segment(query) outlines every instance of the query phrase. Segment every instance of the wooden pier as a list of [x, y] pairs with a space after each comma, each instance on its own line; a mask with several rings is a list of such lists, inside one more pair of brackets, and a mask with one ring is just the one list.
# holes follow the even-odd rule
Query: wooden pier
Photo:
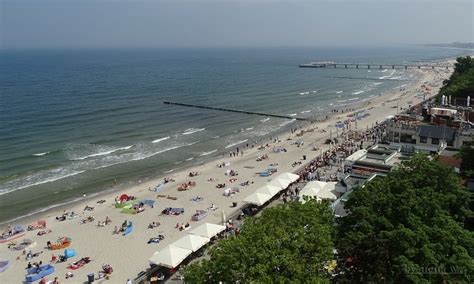
[[360, 69], [358, 68], [370, 69], [427, 69], [433, 69], [438, 68], [447, 69], [455, 67], [452, 65], [425, 64], [385, 64], [363, 63], [345, 63], [323, 62], [311, 62], [313, 63], [301, 64], [298, 66], [301, 68], [346, 68], [344, 69], [350, 68]]
[[311, 118], [299, 117], [295, 117], [287, 115], [282, 115], [266, 113], [249, 111], [232, 109], [226, 108], [207, 106], [191, 104], [181, 103], [177, 102], [165, 101], [163, 103], [165, 104], [179, 106], [198, 108], [213, 110], [224, 111], [228, 112], [241, 113], [255, 115], [270, 117], [280, 118], [287, 119], [293, 119], [301, 121], [313, 121], [315, 120]]

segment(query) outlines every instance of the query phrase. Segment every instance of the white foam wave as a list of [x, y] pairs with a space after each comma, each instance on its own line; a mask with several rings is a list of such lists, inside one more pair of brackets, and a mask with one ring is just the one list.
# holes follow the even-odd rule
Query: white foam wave
[[366, 91], [361, 90], [359, 91], [355, 91], [357, 92], [352, 93], [352, 95], [356, 95], [364, 93]]
[[189, 161], [190, 161], [194, 159], [194, 157], [191, 157], [184, 160]]
[[[52, 177], [48, 178], [43, 178], [39, 177], [36, 175], [26, 177], [23, 181], [23, 185], [18, 186], [13, 189], [4, 189], [0, 188], [0, 195], [6, 194], [13, 191], [27, 188], [47, 183], [63, 179], [69, 177], [77, 175], [82, 173], [86, 171], [82, 170], [84, 171], [76, 171], [64, 174], [61, 175], [61, 172], [66, 171], [65, 169], [61, 168], [54, 171], [52, 171]], [[35, 182], [32, 181], [40, 179], [42, 180]], [[57, 172], [59, 172], [59, 175], [53, 175]]]
[[265, 122], [269, 121], [270, 119], [268, 116], [267, 118], [260, 120], [260, 121], [264, 123]]
[[164, 174], [173, 172], [175, 170], [173, 169], [170, 170], [162, 172], [164, 173]]
[[119, 151], [127, 150], [133, 147], [135, 145], [131, 145], [129, 146], [123, 147], [110, 150], [97, 153], [84, 156], [84, 157], [75, 158], [72, 160], [83, 160], [94, 157], [102, 156], [106, 155]]
[[42, 152], [44, 153], [40, 153], [32, 154], [32, 156], [34, 156], [38, 157], [46, 155], [50, 153], [51, 152]]
[[251, 130], [255, 128], [253, 127], [248, 127], [250, 128], [246, 128], [246, 130]]
[[163, 141], [164, 141], [170, 138], [170, 136], [168, 136], [166, 137], [160, 138], [152, 141], [152, 143], [157, 143]]
[[224, 149], [227, 149], [238, 145], [244, 143], [248, 141], [248, 139], [246, 139], [239, 141], [228, 145], [224, 147], [226, 148]]
[[296, 116], [298, 114], [294, 113], [290, 113], [292, 114], [288, 114], [288, 116]]
[[183, 135], [188, 135], [198, 132], [204, 131], [206, 129], [204, 128], [188, 128], [190, 129], [186, 129], [182, 134]]
[[208, 152], [204, 152], [199, 155], [201, 156], [206, 156], [211, 154], [217, 152], [217, 149], [215, 149], [213, 150]]
[[382, 70], [384, 71], [380, 71], [383, 73], [387, 72], [389, 70], [387, 69]]
[[300, 92], [299, 95], [307, 95], [311, 92], [308, 91], [306, 92]]
[[296, 121], [296, 119], [292, 119], [287, 121], [286, 121], [279, 125], [281, 127], [282, 127], [291, 123], [295, 121]]
[[359, 99], [357, 96], [356, 98], [351, 98], [347, 100], [349, 101], [358, 100]]
[[217, 139], [221, 137], [218, 135], [216, 136], [211, 137], [214, 139]]
[[306, 111], [301, 111], [302, 115], [304, 113], [308, 113], [312, 111], [310, 110], [304, 110]]
[[336, 91], [336, 95], [337, 94], [343, 93], [343, 91]]
[[380, 85], [384, 83], [385, 82], [377, 82], [373, 83], [373, 85]]

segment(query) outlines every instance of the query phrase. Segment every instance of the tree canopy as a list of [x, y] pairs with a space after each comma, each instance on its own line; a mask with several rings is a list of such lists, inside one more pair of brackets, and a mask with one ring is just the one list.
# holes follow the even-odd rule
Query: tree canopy
[[333, 251], [334, 245], [332, 239], [333, 217], [328, 205], [311, 201], [304, 204], [293, 202], [264, 210], [259, 217], [245, 219], [240, 235], [220, 241], [210, 252], [211, 260], [202, 260], [188, 266], [185, 271], [185, 281], [189, 283], [233, 283], [237, 281], [241, 283], [257, 282], [262, 283], [276, 283], [292, 281], [301, 282], [329, 282], [330, 276], [325, 267], [333, 258]]
[[463, 228], [468, 213], [469, 192], [461, 186], [460, 180], [453, 170], [440, 164], [435, 160], [430, 160], [422, 155], [417, 155], [383, 178], [375, 179], [364, 187], [356, 189], [351, 195], [345, 207], [349, 212], [348, 216], [341, 218], [337, 221], [335, 242], [336, 244], [339, 274], [338, 281], [359, 283], [371, 282], [406, 283], [439, 283], [445, 280], [468, 282], [474, 274], [474, 233]]
[[439, 93], [439, 96], [445, 95], [448, 96], [466, 98], [468, 95], [473, 96], [474, 92], [474, 59], [469, 56], [457, 58], [454, 71], [448, 80], [446, 80], [442, 83], [444, 84]]

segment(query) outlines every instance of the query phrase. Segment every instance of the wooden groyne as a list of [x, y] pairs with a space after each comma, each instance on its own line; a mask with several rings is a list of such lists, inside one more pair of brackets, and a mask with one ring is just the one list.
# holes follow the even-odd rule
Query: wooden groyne
[[255, 115], [270, 117], [289, 119], [293, 119], [301, 121], [313, 121], [315, 120], [311, 118], [299, 117], [295, 117], [287, 115], [270, 114], [270, 113], [257, 112], [241, 110], [225, 108], [219, 107], [207, 106], [191, 104], [175, 102], [167, 101], [163, 101], [164, 104], [180, 106], [205, 109], [223, 111], [229, 112], [240, 113]]

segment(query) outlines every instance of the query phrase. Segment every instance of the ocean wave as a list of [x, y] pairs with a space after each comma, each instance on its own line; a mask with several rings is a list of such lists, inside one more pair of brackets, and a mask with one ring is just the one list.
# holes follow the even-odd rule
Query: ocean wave
[[355, 91], [357, 92], [352, 93], [352, 95], [356, 95], [364, 93], [366, 91], [361, 90], [359, 91]]
[[384, 83], [385, 82], [377, 82], [373, 83], [373, 85], [380, 85]]
[[299, 95], [307, 95], [311, 92], [308, 91], [306, 92], [300, 92]]
[[190, 129], [186, 129], [182, 134], [183, 135], [188, 135], [198, 132], [204, 131], [206, 129], [204, 128], [188, 128]]
[[298, 114], [296, 113], [293, 113], [289, 114], [286, 115], [290, 116], [296, 116]]
[[[74, 176], [82, 173], [86, 170], [69, 172], [65, 169], [61, 168], [53, 171], [51, 172], [59, 172], [59, 175], [52, 174], [52, 177], [48, 178], [43, 177], [38, 175], [40, 175], [40, 174], [29, 176], [24, 179], [20, 180], [19, 184], [23, 184], [22, 185], [16, 186], [13, 188], [7, 189], [9, 188], [0, 188], [0, 195], [6, 194], [13, 191], [23, 189], [55, 181]], [[65, 173], [63, 174], [60, 173], [64, 171]], [[38, 180], [40, 181], [35, 181]]]
[[251, 130], [255, 128], [253, 127], [248, 127], [250, 128], [246, 128], [246, 130]]
[[308, 113], [312, 111], [310, 110], [305, 110], [300, 112], [303, 114], [304, 113]]
[[358, 100], [359, 99], [357, 96], [356, 98], [351, 98], [347, 100], [349, 101]]
[[194, 157], [191, 157], [184, 160], [189, 161], [190, 161], [194, 159]]
[[387, 72], [389, 70], [387, 69], [382, 70], [384, 71], [380, 71], [383, 73]]
[[228, 145], [224, 147], [226, 148], [224, 149], [227, 149], [238, 145], [244, 143], [248, 141], [248, 139], [246, 139], [239, 141]]
[[161, 173], [165, 173], [164, 174], [170, 173], [174, 171], [174, 169], [170, 169], [172, 170], [168, 170]]
[[163, 141], [164, 141], [170, 138], [170, 136], [168, 136], [166, 137], [160, 138], [152, 141], [152, 143], [157, 143]]
[[102, 156], [110, 154], [118, 151], [122, 151], [127, 150], [133, 147], [135, 145], [130, 145], [128, 146], [122, 147], [110, 150], [97, 153], [92, 154], [77, 158], [73, 158], [72, 160], [83, 160], [94, 157]]
[[337, 94], [343, 93], [343, 91], [336, 91], [336, 95]]
[[206, 156], [214, 153], [218, 151], [219, 150], [215, 149], [213, 150], [208, 152], [204, 152], [199, 155], [200, 156]]
[[296, 119], [292, 119], [287, 121], [286, 121], [279, 125], [281, 127], [282, 127], [291, 123], [295, 121], [296, 121]]
[[216, 139], [220, 138], [220, 136], [219, 135], [215, 136], [211, 137], [211, 138]]
[[268, 116], [267, 118], [260, 120], [260, 121], [264, 123], [265, 122], [269, 121], [270, 119]]
[[47, 151], [49, 152], [44, 152], [40, 153], [32, 154], [32, 156], [39, 157], [49, 154], [51, 152]]

